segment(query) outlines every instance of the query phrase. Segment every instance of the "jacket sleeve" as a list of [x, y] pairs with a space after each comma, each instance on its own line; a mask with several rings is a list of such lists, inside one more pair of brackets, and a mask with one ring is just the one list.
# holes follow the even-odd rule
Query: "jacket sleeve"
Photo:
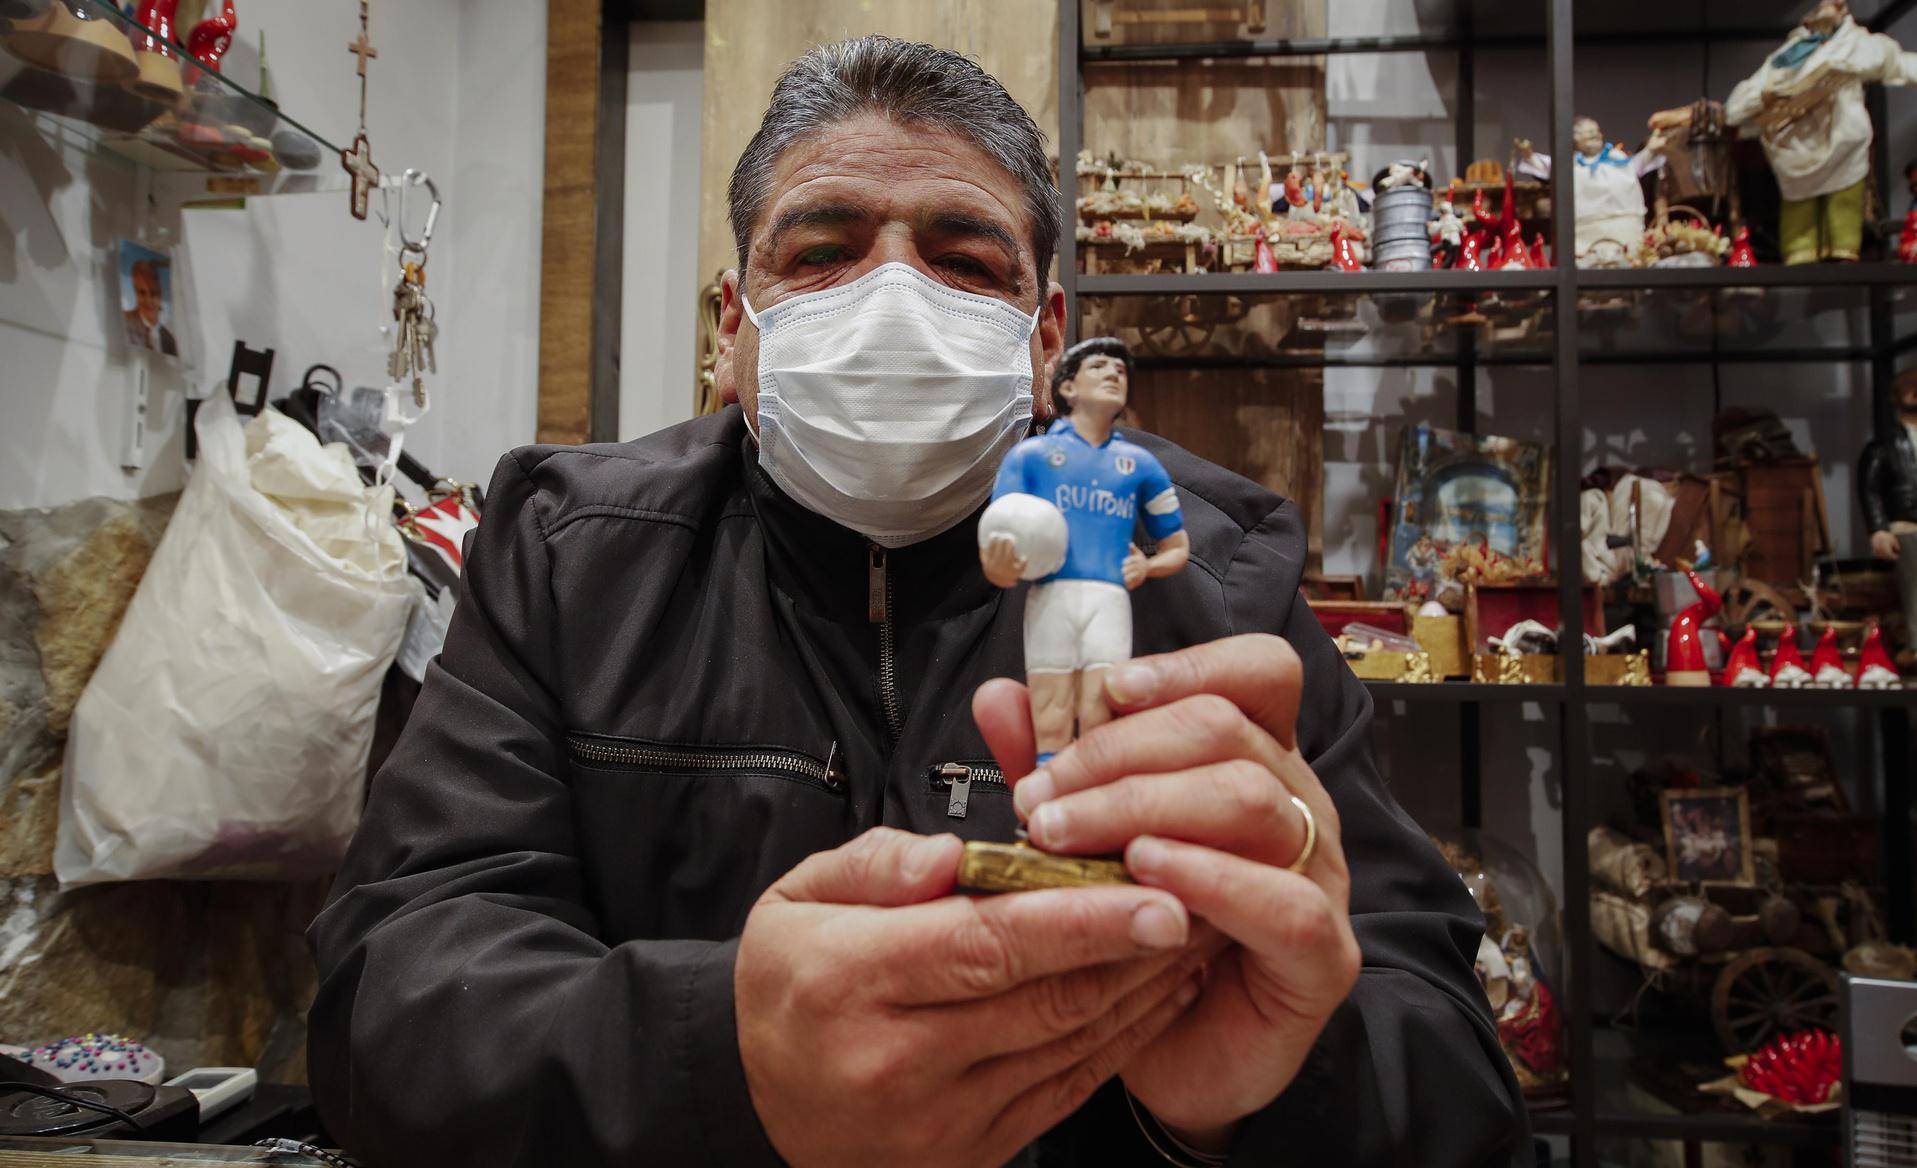
[[1226, 600], [1237, 632], [1270, 631], [1286, 637], [1302, 659], [1304, 690], [1299, 721], [1300, 747], [1337, 806], [1352, 881], [1350, 910], [1363, 961], [1358, 983], [1330, 1020], [1297, 1079], [1276, 1101], [1241, 1125], [1231, 1164], [1418, 1164], [1427, 1167], [1530, 1163], [1527, 1114], [1473, 966], [1484, 923], [1468, 891], [1422, 830], [1402, 811], [1383, 784], [1371, 752], [1371, 699], [1297, 593], [1305, 535], [1291, 505], [1286, 503], [1248, 534], [1225, 577]]
[[565, 757], [550, 567], [536, 493], [517, 453], [496, 469], [483, 520], [470, 542], [453, 623], [401, 740], [375, 780], [366, 812], [327, 906], [308, 931], [320, 978], [309, 1020], [309, 1075], [317, 1106], [331, 1134], [368, 1165], [456, 1163], [478, 1167], [535, 1164], [778, 1163], [751, 1106], [737, 1049], [732, 977], [737, 942], [637, 941], [607, 947], [583, 891]]
[[1857, 479], [1865, 529], [1870, 534], [1888, 530], [1890, 521], [1887, 503], [1890, 491], [1890, 478], [1892, 473], [1891, 452], [1886, 442], [1874, 440], [1865, 445], [1860, 457]]

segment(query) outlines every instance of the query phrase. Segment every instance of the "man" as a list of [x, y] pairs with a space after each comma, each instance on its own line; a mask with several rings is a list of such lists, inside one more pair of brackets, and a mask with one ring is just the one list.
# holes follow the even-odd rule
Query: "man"
[[1917, 55], [1903, 52], [1892, 37], [1868, 32], [1854, 23], [1845, 0], [1822, 0], [1757, 72], [1736, 85], [1724, 107], [1730, 125], [1755, 124], [1783, 197], [1779, 228], [1786, 265], [1826, 260], [1853, 261], [1859, 259], [1873, 129], [1863, 98], [1864, 82], [1904, 85], [1917, 75]]
[[[1132, 656], [1131, 588], [1184, 569], [1189, 557], [1189, 537], [1183, 532], [1176, 491], [1163, 467], [1148, 450], [1116, 436], [1113, 428], [1128, 398], [1129, 351], [1117, 338], [1097, 337], [1072, 346], [1057, 363], [1052, 382], [1053, 406], [1061, 418], [1044, 436], [1027, 439], [1013, 449], [999, 468], [992, 499], [1020, 492], [1052, 502], [1065, 518], [1068, 534], [1064, 563], [1030, 590], [1026, 598], [1023, 639], [1038, 766], [1043, 766], [1078, 733], [1085, 733], [1111, 719], [1104, 678], [1111, 667]], [[1001, 588], [1015, 587], [1027, 565], [1011, 535], [1000, 532], [981, 547], [981, 564], [988, 581]], [[1159, 546], [1147, 557], [1131, 541], [1135, 524], [1141, 524]]]
[[1858, 484], [1866, 530], [1870, 530], [1870, 550], [1875, 557], [1895, 563], [1905, 620], [1906, 647], [1897, 659], [1906, 666], [1917, 660], [1917, 368], [1900, 372], [1893, 385], [1892, 396], [1897, 419], [1889, 435], [1868, 442], [1859, 461]]
[[[1290, 505], [1161, 441], [1145, 440], [1179, 485], [1194, 568], [1138, 594], [1140, 657], [1106, 678], [1116, 716], [1039, 769], [1020, 665], [1020, 606], [979, 572], [975, 528], [999, 459], [1051, 410], [1045, 374], [1061, 354], [1063, 293], [1045, 280], [1060, 224], [1042, 136], [999, 84], [957, 53], [869, 37], [810, 51], [787, 69], [729, 187], [740, 269], [725, 276], [716, 382], [733, 408], [628, 445], [523, 448], [502, 460], [469, 551], [453, 628], [371, 799], [332, 902], [310, 930], [322, 979], [310, 1016], [310, 1081], [329, 1128], [370, 1164], [1004, 1164], [1027, 1150], [1054, 1164], [1272, 1162], [1476, 1164], [1526, 1159], [1522, 1105], [1471, 968], [1482, 924], [1461, 884], [1385, 791], [1368, 756], [1369, 702], [1296, 594], [1305, 530]], [[1007, 840], [1017, 829], [1013, 800], [974, 790], [961, 819], [940, 785], [945, 764], [981, 767], [996, 758], [1027, 817], [1044, 807], [1055, 852], [1124, 851], [1138, 883], [975, 898], [952, 896], [962, 837]]]
[[177, 346], [172, 333], [161, 321], [164, 302], [158, 264], [151, 260], [138, 260], [131, 267], [129, 275], [135, 296], [136, 307], [123, 312], [127, 341], [131, 345], [172, 356], [177, 356]]

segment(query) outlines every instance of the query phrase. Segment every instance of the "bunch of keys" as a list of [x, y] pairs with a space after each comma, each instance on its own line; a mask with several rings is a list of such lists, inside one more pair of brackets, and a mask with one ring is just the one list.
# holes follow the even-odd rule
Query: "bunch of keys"
[[423, 409], [426, 403], [423, 374], [437, 372], [434, 346], [437, 330], [434, 307], [424, 292], [424, 253], [418, 263], [402, 260], [402, 276], [394, 291], [395, 344], [388, 361], [388, 373], [391, 380], [397, 382], [410, 376], [415, 406]]
[[[410, 377], [415, 407], [423, 410], [427, 404], [423, 374], [437, 372], [435, 349], [437, 330], [434, 307], [424, 290], [428, 248], [442, 203], [435, 182], [421, 170], [407, 169], [399, 185], [398, 229], [401, 246], [401, 277], [395, 289], [392, 313], [395, 321], [394, 344], [388, 360], [388, 377], [394, 383]], [[414, 239], [406, 234], [405, 209], [407, 191], [416, 185], [425, 185], [432, 199], [420, 238]]]

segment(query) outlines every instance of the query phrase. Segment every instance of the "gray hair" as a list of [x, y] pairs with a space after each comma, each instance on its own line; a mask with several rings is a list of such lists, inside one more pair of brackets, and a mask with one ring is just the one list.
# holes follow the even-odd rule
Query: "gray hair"
[[754, 227], [765, 210], [774, 170], [783, 154], [798, 142], [860, 114], [877, 113], [903, 125], [930, 125], [966, 140], [999, 163], [1022, 187], [1041, 288], [1058, 242], [1061, 218], [1043, 133], [1001, 83], [969, 59], [952, 51], [877, 34], [816, 47], [791, 62], [778, 79], [760, 126], [738, 160], [728, 185], [729, 217], [743, 277]]

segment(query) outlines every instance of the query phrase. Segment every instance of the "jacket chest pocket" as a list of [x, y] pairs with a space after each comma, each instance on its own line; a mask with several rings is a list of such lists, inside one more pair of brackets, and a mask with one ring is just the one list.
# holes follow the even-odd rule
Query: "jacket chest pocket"
[[576, 732], [568, 736], [575, 815], [586, 895], [598, 914], [607, 943], [639, 938], [725, 939], [737, 935], [751, 907], [763, 890], [812, 852], [838, 846], [848, 838], [849, 805], [833, 751], [825, 758], [780, 746], [672, 743]]

